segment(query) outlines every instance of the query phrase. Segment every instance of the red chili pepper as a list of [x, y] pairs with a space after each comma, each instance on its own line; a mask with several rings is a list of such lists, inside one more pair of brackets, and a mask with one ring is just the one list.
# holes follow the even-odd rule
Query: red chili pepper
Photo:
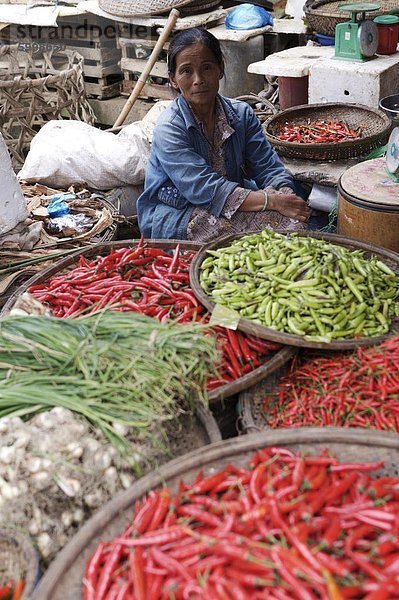
[[15, 585], [12, 596], [12, 600], [20, 600], [22, 597], [23, 593], [25, 589], [25, 580], [23, 579], [19, 579]]
[[153, 547], [151, 551], [154, 559], [160, 566], [165, 568], [173, 573], [180, 575], [184, 580], [188, 581], [192, 578], [186, 568], [182, 566], [180, 562], [165, 554], [155, 547]]
[[103, 600], [106, 594], [109, 589], [111, 582], [111, 578], [113, 574], [115, 569], [118, 564], [122, 554], [123, 547], [118, 544], [113, 547], [106, 560], [99, 577], [95, 592], [95, 596], [96, 600]]
[[137, 600], [147, 600], [146, 584], [146, 580], [144, 568], [143, 553], [142, 548], [138, 547], [130, 550], [130, 568], [135, 598]]
[[100, 563], [104, 556], [104, 551], [107, 545], [102, 541], [97, 547], [94, 553], [88, 562], [86, 566], [84, 581], [84, 600], [96, 600], [96, 595], [97, 581], [99, 573], [99, 569]]
[[0, 599], [3, 600], [11, 600], [11, 596], [13, 591], [14, 585], [14, 584], [13, 580], [9, 580], [5, 585], [0, 586]]
[[171, 526], [171, 527], [156, 531], [146, 533], [139, 537], [128, 539], [120, 538], [116, 538], [115, 543], [130, 547], [141, 546], [152, 546], [165, 544], [183, 538], [185, 534], [184, 530], [179, 526]]
[[214, 475], [212, 475], [195, 484], [192, 489], [192, 493], [197, 495], [202, 494], [208, 492], [212, 490], [222, 482], [225, 481], [227, 476], [230, 471], [230, 469], [226, 467], [224, 470]]

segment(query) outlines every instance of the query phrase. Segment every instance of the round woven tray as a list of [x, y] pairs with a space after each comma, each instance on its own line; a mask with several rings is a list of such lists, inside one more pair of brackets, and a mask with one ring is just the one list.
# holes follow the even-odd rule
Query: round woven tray
[[130, 520], [135, 502], [151, 490], [165, 484], [175, 493], [181, 479], [191, 483], [200, 469], [205, 476], [232, 463], [237, 467], [246, 465], [249, 458], [259, 448], [267, 446], [282, 446], [306, 453], [313, 454], [320, 453], [325, 446], [342, 460], [362, 462], [384, 460], [386, 466], [378, 472], [398, 477], [399, 453], [399, 436], [394, 434], [339, 428], [301, 428], [294, 431], [286, 430], [278, 430], [234, 438], [202, 448], [170, 463], [160, 468], [158, 472], [143, 477], [128, 490], [116, 497], [92, 517], [61, 552], [50, 566], [31, 600], [78, 600], [82, 594], [82, 583], [86, 563], [100, 540], [106, 541], [112, 539], [126, 527]]
[[[391, 121], [382, 111], [358, 104], [332, 103], [302, 105], [285, 110], [269, 118], [263, 126], [266, 137], [280, 155], [292, 158], [315, 160], [340, 160], [367, 155], [373, 149], [384, 145], [388, 140], [391, 128]], [[316, 120], [337, 121], [344, 121], [353, 129], [362, 128], [362, 137], [352, 141], [345, 141], [338, 143], [309, 143], [289, 142], [278, 138], [286, 124], [294, 125], [307, 124]]]
[[[343, 0], [307, 0], [304, 7], [304, 14], [309, 24], [314, 31], [321, 34], [331, 36], [335, 36], [335, 28], [337, 24], [350, 21], [350, 17], [349, 13], [338, 10], [338, 6], [344, 3]], [[366, 19], [373, 19], [379, 15], [386, 14], [399, 9], [399, 4], [397, 0], [379, 0], [380, 9], [369, 13], [365, 13]]]
[[[332, 350], [347, 350], [356, 348], [362, 345], [371, 345], [379, 343], [399, 330], [399, 318], [392, 323], [390, 334], [375, 337], [350, 339], [332, 341], [328, 343], [304, 340], [303, 337], [271, 329], [245, 318], [239, 318], [237, 329], [262, 338], [284, 344], [302, 347]], [[366, 257], [376, 256], [388, 265], [394, 272], [399, 273], [399, 254], [361, 241], [334, 234], [311, 231], [312, 232], [297, 232], [299, 236], [309, 236], [346, 247], [351, 250], [359, 249], [364, 251]], [[190, 281], [191, 287], [197, 298], [211, 313], [216, 305], [211, 298], [205, 293], [200, 284], [199, 276], [201, 264], [207, 256], [207, 251], [231, 245], [229, 244], [243, 235], [225, 235], [205, 245], [194, 258], [190, 267]], [[246, 233], [246, 235], [257, 232], [252, 231]], [[281, 231], [278, 233], [287, 233]]]
[[21, 533], [10, 529], [1, 528], [0, 531], [0, 587], [6, 584], [10, 580], [16, 582], [21, 579], [25, 579], [25, 586], [23, 595], [21, 600], [26, 600], [30, 597], [39, 578], [39, 556], [29, 538]]
[[131, 0], [99, 0], [99, 7], [103, 10], [113, 15], [125, 17], [140, 16], [150, 16], [164, 13], [169, 11], [173, 8], [179, 9], [178, 8], [188, 5], [192, 0], [134, 0], [134, 2]]
[[[22, 283], [9, 297], [0, 312], [1, 317], [7, 316], [20, 295], [27, 291], [30, 286], [45, 282], [52, 277], [72, 268], [76, 265], [78, 257], [82, 255], [88, 258], [106, 254], [115, 249], [137, 244], [138, 240], [123, 240], [113, 242], [103, 243], [83, 248], [65, 258], [53, 263], [53, 264]], [[284, 346], [263, 364], [247, 374], [208, 393], [208, 399], [210, 403], [215, 403], [233, 396], [267, 377], [296, 354], [296, 348]], [[174, 240], [146, 240], [148, 246], [166, 249], [174, 249], [179, 242], [181, 250], [199, 250], [201, 246], [194, 242], [181, 242]]]

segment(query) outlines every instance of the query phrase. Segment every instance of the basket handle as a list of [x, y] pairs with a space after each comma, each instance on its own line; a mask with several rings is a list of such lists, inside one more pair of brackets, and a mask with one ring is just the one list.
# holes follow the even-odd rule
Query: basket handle
[[149, 57], [146, 65], [128, 99], [120, 114], [114, 123], [113, 128], [119, 127], [124, 122], [136, 100], [139, 96], [154, 65], [165, 43], [169, 37], [175, 25], [180, 13], [177, 9], [172, 9], [165, 25]]

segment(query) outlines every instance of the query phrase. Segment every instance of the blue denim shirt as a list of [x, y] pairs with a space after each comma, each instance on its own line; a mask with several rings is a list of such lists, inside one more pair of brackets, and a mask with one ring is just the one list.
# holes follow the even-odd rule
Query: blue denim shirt
[[195, 208], [203, 208], [216, 217], [220, 216], [225, 202], [232, 191], [238, 186], [250, 188], [248, 180], [252, 179], [259, 190], [271, 186], [277, 189], [283, 186], [294, 187], [293, 178], [283, 165], [277, 154], [264, 136], [260, 122], [251, 108], [247, 103], [219, 96], [229, 124], [236, 132], [225, 141], [226, 178], [219, 176], [210, 166], [210, 144], [198, 126], [186, 100], [180, 95], [160, 116], [154, 131], [152, 147], [147, 167], [144, 190], [137, 202], [138, 221], [141, 232], [147, 238], [186, 239], [188, 223]]

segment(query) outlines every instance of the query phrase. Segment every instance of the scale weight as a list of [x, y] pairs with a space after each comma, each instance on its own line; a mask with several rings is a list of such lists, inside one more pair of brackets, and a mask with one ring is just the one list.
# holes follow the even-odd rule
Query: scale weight
[[351, 13], [351, 21], [340, 23], [336, 26], [335, 35], [335, 58], [360, 62], [368, 61], [375, 56], [378, 44], [378, 29], [376, 24], [372, 21], [365, 18], [366, 13], [374, 12], [380, 9], [380, 5], [375, 3], [355, 3], [351, 4], [343, 4], [338, 6], [339, 10], [346, 12]]

